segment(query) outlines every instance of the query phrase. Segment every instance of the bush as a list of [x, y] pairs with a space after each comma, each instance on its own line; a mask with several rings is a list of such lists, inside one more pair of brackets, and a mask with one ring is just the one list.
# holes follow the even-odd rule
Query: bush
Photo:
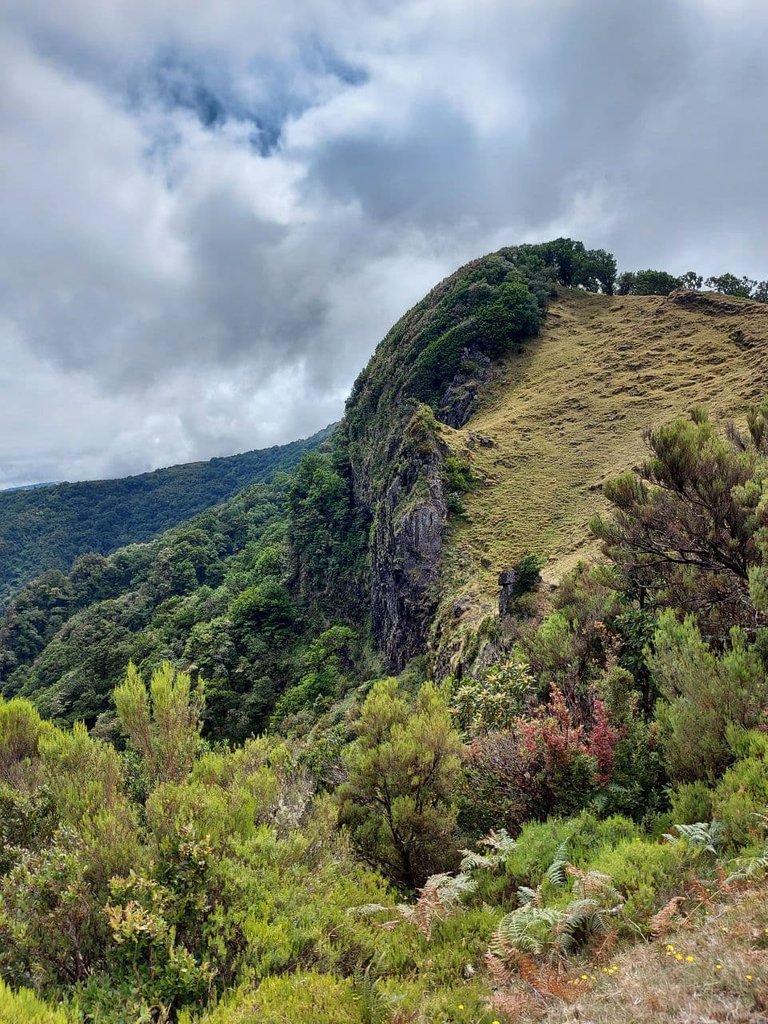
[[475, 835], [501, 825], [515, 835], [527, 819], [574, 813], [589, 804], [599, 786], [603, 784], [617, 737], [606, 723], [604, 730], [590, 734], [575, 722], [560, 691], [554, 690], [549, 703], [540, 706], [531, 720], [519, 720], [512, 730], [492, 732], [471, 742], [466, 754], [461, 819], [463, 826]]
[[636, 923], [645, 922], [674, 895], [680, 892], [691, 873], [686, 861], [688, 855], [684, 844], [654, 843], [641, 838], [633, 838], [620, 843], [612, 850], [602, 851], [588, 867], [610, 876], [614, 885], [625, 898], [625, 914]]
[[23, 989], [13, 992], [0, 978], [0, 1020], [5, 1024], [72, 1024], [72, 1019], [63, 1009], [55, 1009], [38, 999], [31, 991]]
[[746, 644], [743, 633], [732, 630], [728, 647], [719, 657], [705, 644], [692, 616], [679, 623], [672, 611], [666, 611], [660, 618], [655, 640], [655, 651], [649, 662], [665, 701], [657, 704], [657, 717], [672, 780], [681, 782], [700, 780], [714, 782], [733, 758], [727, 733], [732, 726], [748, 728], [757, 724], [761, 719], [768, 696], [768, 676], [759, 650]]
[[[255, 991], [242, 990], [228, 999], [214, 1011], [204, 1017], [200, 1024], [250, 1024], [257, 1019], [260, 1024], [284, 1024], [288, 1022], [312, 1021], [312, 1024], [363, 1024], [362, 1007], [355, 993], [350, 979], [343, 979], [330, 975], [308, 972], [280, 977], [267, 977]], [[184, 1024], [184, 1018], [180, 1018], [180, 1024]]]
[[455, 839], [456, 809], [453, 800], [459, 776], [461, 741], [451, 725], [446, 696], [430, 683], [423, 684], [412, 707], [399, 691], [395, 679], [386, 679], [376, 684], [364, 704], [356, 727], [358, 738], [347, 751], [348, 780], [340, 789], [340, 822], [350, 828], [353, 841], [363, 857], [395, 881], [412, 889], [422, 884], [430, 874], [454, 865], [457, 855]]

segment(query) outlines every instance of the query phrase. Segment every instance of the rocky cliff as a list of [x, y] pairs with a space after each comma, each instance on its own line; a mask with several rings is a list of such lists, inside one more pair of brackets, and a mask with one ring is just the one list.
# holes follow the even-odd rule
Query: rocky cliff
[[451, 481], [445, 465], [448, 450], [441, 437], [441, 423], [459, 428], [468, 420], [484, 385], [491, 379], [494, 360], [538, 332], [551, 290], [551, 282], [528, 248], [507, 249], [475, 261], [442, 282], [393, 327], [354, 386], [340, 430], [349, 459], [355, 500], [363, 506], [370, 521], [370, 603], [374, 636], [390, 670], [396, 671], [425, 648], [427, 630], [439, 602], [440, 563], [449, 511]]

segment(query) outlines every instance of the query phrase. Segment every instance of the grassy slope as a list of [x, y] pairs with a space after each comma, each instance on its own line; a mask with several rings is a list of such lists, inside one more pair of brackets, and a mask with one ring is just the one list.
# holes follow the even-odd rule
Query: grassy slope
[[[552, 304], [541, 336], [529, 344], [524, 355], [510, 355], [486, 392], [481, 407], [461, 431], [444, 430], [452, 446], [469, 454], [479, 485], [465, 499], [466, 517], [453, 526], [445, 563], [450, 592], [474, 594], [476, 614], [496, 604], [498, 573], [529, 550], [546, 555], [545, 578], [554, 580], [592, 549], [587, 521], [603, 504], [599, 487], [605, 480], [637, 464], [644, 456], [643, 429], [668, 421], [697, 404], [706, 404], [714, 417], [740, 417], [749, 402], [768, 393], [768, 305], [702, 294], [693, 308], [656, 296], [608, 297], [567, 290]], [[739, 343], [729, 336], [740, 328], [748, 341]], [[492, 448], [477, 443], [478, 434], [492, 439]]]

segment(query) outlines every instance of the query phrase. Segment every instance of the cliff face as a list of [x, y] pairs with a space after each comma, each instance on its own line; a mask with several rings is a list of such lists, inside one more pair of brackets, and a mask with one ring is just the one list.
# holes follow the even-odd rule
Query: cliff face
[[374, 636], [390, 671], [399, 671], [409, 659], [425, 650], [428, 629], [439, 603], [440, 564], [448, 518], [448, 489], [445, 468], [447, 449], [441, 438], [441, 423], [460, 428], [471, 415], [480, 391], [491, 376], [494, 358], [517, 347], [522, 339], [537, 332], [549, 294], [549, 285], [530, 270], [525, 249], [508, 249], [473, 262], [442, 282], [392, 328], [355, 384], [340, 430], [349, 461], [355, 501], [363, 507], [370, 522], [370, 604]]
[[397, 470], [378, 502], [371, 538], [371, 609], [374, 634], [390, 668], [396, 671], [425, 648], [427, 627], [437, 605], [440, 558], [448, 515], [441, 472], [443, 448], [432, 431], [432, 425], [422, 412], [414, 414], [397, 455]]

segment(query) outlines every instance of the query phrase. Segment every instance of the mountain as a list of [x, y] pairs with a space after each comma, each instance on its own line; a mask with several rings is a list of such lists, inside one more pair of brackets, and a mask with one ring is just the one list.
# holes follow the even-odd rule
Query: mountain
[[[554, 583], [579, 560], [597, 551], [588, 520], [607, 505], [601, 485], [643, 460], [645, 431], [705, 402], [717, 417], [743, 419], [747, 406], [760, 397], [768, 379], [768, 305], [718, 294], [679, 290], [667, 295], [604, 295], [563, 286], [541, 258], [541, 247], [508, 248], [470, 263], [442, 282], [392, 328], [353, 387], [344, 418], [334, 431], [272, 453], [291, 461], [326, 437], [325, 445], [304, 458], [293, 480], [242, 492], [217, 509], [180, 525], [146, 545], [128, 547], [102, 560], [87, 555], [66, 574], [49, 573], [20, 591], [0, 624], [0, 686], [3, 693], [31, 696], [46, 713], [65, 721], [110, 719], [109, 695], [130, 658], [147, 671], [166, 659], [201, 672], [215, 688], [206, 713], [210, 734], [237, 738], [330, 699], [334, 664], [350, 682], [378, 664], [395, 673], [425, 653], [438, 676], [476, 672], [494, 654], [501, 576], [528, 555], [542, 558], [544, 577]], [[328, 647], [325, 673], [312, 668], [311, 644], [320, 636]], [[174, 470], [117, 483], [123, 487], [174, 479]], [[191, 475], [208, 467], [180, 467]]]
[[710, 293], [693, 271], [682, 280], [656, 270], [618, 276], [610, 254], [562, 239], [508, 248], [469, 263], [438, 285], [391, 329], [354, 385], [342, 422], [291, 471], [254, 484], [145, 542], [79, 556], [68, 570], [51, 569], [19, 589], [0, 618], [0, 1017], [24, 1024], [314, 1022], [318, 1024], [529, 1024], [544, 1020], [763, 1020], [768, 1002], [768, 849], [765, 824], [768, 763], [768, 306], [732, 274]]
[[[563, 289], [552, 303], [540, 336], [521, 353], [500, 360], [475, 412], [460, 430], [441, 429], [450, 450], [469, 464], [474, 483], [462, 497], [462, 512], [452, 523], [442, 557], [440, 619], [447, 622], [452, 658], [461, 647], [460, 634], [472, 635], [484, 617], [497, 613], [500, 575], [529, 552], [543, 557], [545, 578], [555, 585], [576, 562], [596, 556], [599, 547], [589, 527], [591, 517], [607, 507], [602, 485], [622, 472], [639, 465], [648, 454], [646, 433], [702, 404], [721, 424], [733, 419], [743, 426], [747, 409], [768, 394], [768, 305], [714, 293], [677, 290], [668, 296], [607, 296]], [[452, 610], [457, 601], [463, 610], [457, 621]]]
[[329, 426], [306, 440], [202, 462], [184, 464], [119, 479], [44, 485], [0, 491], [0, 606], [21, 584], [50, 569], [68, 569], [77, 556], [91, 551], [106, 554], [129, 543], [147, 541], [164, 530], [228, 498], [247, 485], [265, 480], [296, 465], [304, 453], [322, 443], [333, 428]]

